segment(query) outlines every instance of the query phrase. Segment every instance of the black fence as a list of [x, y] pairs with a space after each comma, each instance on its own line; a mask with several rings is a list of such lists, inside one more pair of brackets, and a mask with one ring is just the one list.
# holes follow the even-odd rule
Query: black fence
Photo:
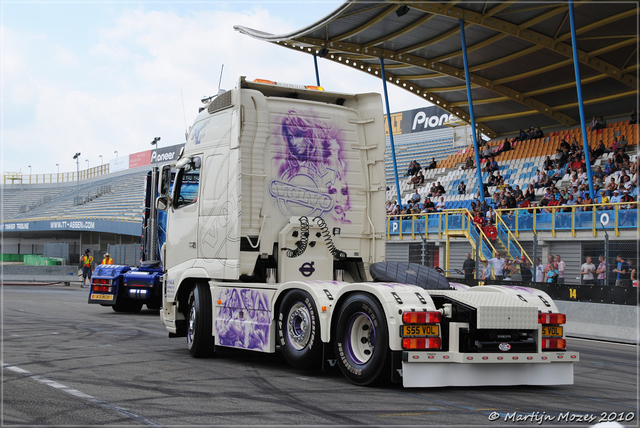
[[512, 281], [499, 281], [493, 280], [489, 281], [467, 280], [455, 278], [449, 278], [450, 282], [463, 284], [471, 286], [484, 285], [492, 285], [523, 286], [538, 289], [545, 292], [554, 300], [567, 301], [599, 303], [627, 305], [638, 305], [639, 299], [639, 291], [638, 287], [628, 286], [623, 287], [619, 286], [575, 285], [571, 284], [557, 284], [530, 282]]

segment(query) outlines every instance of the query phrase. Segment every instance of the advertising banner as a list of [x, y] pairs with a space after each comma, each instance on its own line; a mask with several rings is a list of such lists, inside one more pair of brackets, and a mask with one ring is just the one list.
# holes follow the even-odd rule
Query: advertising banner
[[[158, 148], [157, 153], [157, 160], [158, 164], [162, 164], [171, 162], [177, 159], [184, 144], [180, 144], [167, 147], [162, 147]], [[152, 149], [151, 154], [150, 163], [155, 165], [156, 161], [156, 151]]]
[[127, 155], [128, 156], [123, 156], [116, 159], [114, 159], [110, 160], [110, 168], [109, 170], [111, 173], [128, 169], [129, 167], [129, 156]]
[[146, 151], [135, 153], [129, 155], [129, 168], [133, 168], [141, 166], [149, 165], [151, 160], [151, 150], [146, 150]]
[[[436, 106], [430, 106], [423, 108], [410, 110], [391, 114], [391, 124], [394, 135], [399, 135], [445, 128], [444, 122], [456, 117], [448, 113]], [[385, 115], [385, 135], [389, 136], [388, 123]]]

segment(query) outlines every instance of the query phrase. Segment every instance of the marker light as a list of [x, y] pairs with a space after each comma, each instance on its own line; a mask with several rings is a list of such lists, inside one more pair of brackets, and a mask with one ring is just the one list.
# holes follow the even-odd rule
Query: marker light
[[441, 312], [403, 312], [402, 317], [403, 323], [408, 324], [418, 324], [437, 323], [441, 322]]
[[566, 315], [558, 313], [538, 313], [538, 322], [541, 324], [566, 324]]
[[403, 349], [441, 349], [441, 338], [403, 338], [402, 343]]

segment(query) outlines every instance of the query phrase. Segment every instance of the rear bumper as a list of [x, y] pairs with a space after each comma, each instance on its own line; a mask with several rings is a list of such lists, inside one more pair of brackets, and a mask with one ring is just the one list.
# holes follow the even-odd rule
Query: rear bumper
[[408, 387], [480, 386], [539, 385], [573, 385], [573, 363], [579, 360], [579, 354], [566, 352], [550, 352], [527, 354], [484, 354], [404, 352], [403, 357], [402, 369], [403, 386]]

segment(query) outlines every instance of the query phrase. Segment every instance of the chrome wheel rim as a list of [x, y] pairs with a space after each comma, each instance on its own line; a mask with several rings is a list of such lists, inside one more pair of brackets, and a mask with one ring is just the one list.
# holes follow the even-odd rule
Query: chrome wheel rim
[[346, 341], [348, 348], [348, 352], [353, 361], [359, 364], [365, 364], [371, 359], [375, 350], [375, 345], [376, 335], [375, 328], [370, 317], [366, 313], [358, 312], [350, 318], [346, 332]]
[[288, 341], [292, 348], [299, 351], [305, 348], [309, 342], [311, 334], [311, 316], [307, 306], [300, 302], [296, 302], [289, 311], [287, 318], [287, 335]]

